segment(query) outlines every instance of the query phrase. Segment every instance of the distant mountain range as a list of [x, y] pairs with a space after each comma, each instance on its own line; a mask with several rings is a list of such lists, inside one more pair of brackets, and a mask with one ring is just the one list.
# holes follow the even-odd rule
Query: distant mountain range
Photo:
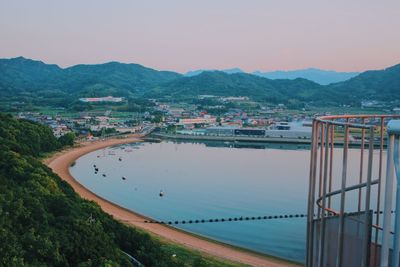
[[[277, 71], [265, 72], [257, 71], [250, 73], [258, 76], [274, 80], [277, 79], [294, 79], [301, 78], [309, 80], [317, 83], [321, 85], [326, 85], [343, 81], [347, 80], [356, 76], [361, 73], [357, 72], [340, 72], [325, 70], [314, 68], [309, 68], [305, 69], [288, 71]], [[194, 71], [190, 71], [183, 75], [187, 77], [191, 77], [200, 74], [205, 71], [219, 71], [217, 70], [196, 70]], [[230, 74], [235, 73], [246, 73], [239, 68], [233, 68], [231, 69], [225, 69], [220, 71]]]
[[215, 69], [211, 70], [198, 70], [190, 71], [184, 74], [185, 77], [190, 77], [195, 76], [207, 71], [220, 71], [229, 74], [240, 73], [244, 73], [244, 71], [239, 68], [230, 68], [232, 69], [227, 69], [219, 70]]
[[[117, 62], [89, 65], [78, 65], [68, 68], [64, 68], [34, 60], [19, 57], [11, 59], [0, 59], [0, 101], [11, 100], [38, 103], [45, 101], [55, 105], [64, 106], [82, 96], [103, 96], [107, 95], [183, 99], [191, 98], [204, 94], [227, 96], [247, 96], [252, 98], [277, 103], [313, 103], [323, 105], [334, 105], [347, 103], [358, 104], [363, 100], [369, 99], [390, 101], [398, 99], [400, 92], [400, 64], [383, 70], [367, 71], [345, 81], [324, 85], [302, 78], [296, 78], [293, 73], [290, 79], [270, 79], [252, 74], [244, 73], [239, 69], [231, 69], [223, 71], [202, 71], [198, 74], [184, 75], [175, 72], [154, 70], [138, 64], [126, 64]], [[320, 73], [320, 71], [309, 68], [308, 73]]]
[[283, 71], [261, 72], [259, 71], [253, 72], [253, 74], [259, 76], [271, 79], [293, 79], [302, 78], [310, 80], [322, 85], [326, 85], [347, 80], [356, 76], [361, 73], [355, 72], [338, 72], [334, 71], [324, 70], [313, 68], [306, 69], [289, 71]]

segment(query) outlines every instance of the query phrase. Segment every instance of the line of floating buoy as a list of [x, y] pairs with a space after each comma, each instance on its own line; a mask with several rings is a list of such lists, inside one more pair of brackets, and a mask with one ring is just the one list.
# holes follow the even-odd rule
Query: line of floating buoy
[[175, 225], [179, 224], [183, 224], [204, 223], [225, 222], [250, 221], [251, 220], [268, 220], [277, 219], [298, 218], [302, 218], [307, 217], [307, 214], [291, 214], [289, 215], [278, 215], [272, 216], [242, 217], [244, 216], [238, 217], [227, 218], [205, 219], [188, 220], [176, 221], [161, 221], [145, 220], [144, 223], [169, 224], [168, 225], [176, 224]]
[[[257, 216], [251, 216], [253, 217], [248, 216], [244, 217], [243, 216], [239, 217], [208, 219], [185, 220], [179, 221], [178, 220], [172, 221], [162, 221], [146, 220], [142, 222], [146, 223], [165, 224], [171, 225], [174, 224], [176, 225], [179, 224], [193, 224], [204, 223], [227, 222], [236, 222], [243, 221], [266, 220], [286, 219], [303, 218], [307, 217], [307, 214], [287, 214], [285, 215], [279, 215]], [[324, 217], [338, 217], [338, 214], [334, 214], [328, 211]], [[358, 214], [358, 212], [346, 212], [345, 215], [351, 215]], [[382, 214], [384, 211], [373, 211], [374, 214]], [[395, 213], [395, 211], [391, 211], [391, 213]], [[318, 215], [314, 214], [314, 218]]]

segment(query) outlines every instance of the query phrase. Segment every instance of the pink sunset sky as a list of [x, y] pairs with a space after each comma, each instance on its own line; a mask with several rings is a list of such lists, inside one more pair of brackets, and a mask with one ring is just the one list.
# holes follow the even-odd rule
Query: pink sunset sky
[[140, 64], [157, 69], [170, 70], [182, 72], [198, 69], [220, 69], [238, 67], [246, 71], [262, 70], [262, 71], [299, 69], [311, 67], [341, 71], [361, 71], [371, 69], [380, 69], [400, 63], [400, 1], [346, 0], [337, 0], [331, 1], [315, 0], [203, 0], [199, 1], [183, 0], [118, 0], [114, 1], [98, 0], [70, 0], [66, 1], [48, 0], [0, 0], [0, 58], [6, 58], [22, 56], [57, 64], [63, 67], [81, 63], [91, 64], [115, 61]]

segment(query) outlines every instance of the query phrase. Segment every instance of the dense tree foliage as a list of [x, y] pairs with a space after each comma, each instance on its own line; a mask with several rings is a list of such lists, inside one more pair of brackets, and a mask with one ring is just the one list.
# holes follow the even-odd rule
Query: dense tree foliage
[[6, 98], [13, 101], [26, 103], [30, 101], [35, 105], [41, 105], [45, 104], [54, 106], [71, 107], [73, 104], [78, 111], [80, 106], [74, 102], [80, 97], [86, 97], [115, 95], [127, 97], [133, 95], [137, 95], [150, 89], [161, 83], [169, 81], [181, 76], [180, 74], [166, 71], [159, 71], [144, 67], [138, 64], [126, 64], [115, 62], [93, 65], [78, 65], [64, 69], [57, 66], [20, 57], [11, 59], [0, 59], [0, 98]]
[[[48, 127], [22, 120], [17, 120], [9, 116], [0, 113], [0, 266], [133, 266], [123, 251], [130, 254], [147, 266], [183, 266], [184, 260], [173, 259], [160, 242], [153, 239], [147, 234], [117, 222], [110, 216], [104, 213], [97, 204], [81, 199], [68, 184], [63, 181], [36, 158], [39, 154], [59, 148], [59, 142], [52, 134]], [[192, 266], [193, 262], [200, 263], [200, 267], [207, 265], [200, 256], [193, 256], [192, 263], [189, 261], [185, 266]], [[68, 136], [66, 143], [69, 144], [73, 136]]]
[[145, 98], [140, 97], [136, 97], [134, 98], [129, 98], [128, 101], [128, 111], [135, 112], [144, 112], [149, 110], [149, 108], [153, 107], [155, 104], [147, 99]]
[[58, 142], [59, 142], [61, 146], [72, 146], [74, 144], [75, 134], [76, 133], [70, 132], [69, 132], [58, 138]]
[[342, 99], [346, 99], [352, 102], [358, 102], [363, 99], [370, 100], [390, 101], [394, 100], [398, 100], [400, 93], [400, 64], [381, 70], [367, 71], [347, 81], [329, 85], [329, 91], [335, 92], [335, 96]]
[[307, 94], [314, 94], [320, 90], [321, 86], [313, 82], [304, 79], [288, 80], [271, 80], [253, 75], [244, 73], [230, 74], [218, 71], [208, 71], [192, 77], [183, 77], [161, 85], [149, 93], [149, 95], [157, 96], [158, 95], [175, 97], [192, 97], [200, 95], [235, 96], [248, 96], [256, 99], [263, 98], [267, 96], [274, 97], [282, 101], [292, 98], [300, 98]]
[[283, 103], [296, 107], [301, 107], [305, 103], [314, 103], [318, 105], [329, 105], [348, 104], [359, 105], [362, 100], [372, 100], [391, 101], [398, 98], [400, 91], [400, 64], [383, 70], [365, 72], [353, 78], [346, 81], [323, 86], [304, 79], [286, 80], [271, 80], [244, 73], [229, 74], [217, 71], [212, 71], [204, 72], [196, 76], [179, 78], [162, 84], [147, 93], [149, 96], [156, 97], [185, 98], [192, 98], [199, 95], [236, 96], [247, 96], [256, 100], [262, 100], [274, 103]]
[[27, 59], [21, 57], [12, 59], [0, 59], [0, 101], [13, 102], [8, 107], [12, 109], [22, 105], [32, 107], [45, 104], [70, 108], [77, 110], [91, 109], [90, 105], [77, 102], [79, 97], [115, 95], [127, 97], [141, 102], [130, 101], [127, 108], [132, 111], [142, 110], [143, 98], [165, 98], [172, 100], [192, 99], [198, 95], [237, 96], [247, 96], [253, 99], [276, 103], [285, 103], [300, 106], [304, 103], [313, 103], [321, 105], [358, 104], [363, 100], [391, 100], [400, 94], [400, 65], [377, 71], [368, 71], [346, 81], [323, 86], [305, 79], [298, 79], [290, 80], [284, 79], [272, 80], [254, 75], [243, 73], [235, 73], [229, 74], [218, 71], [205, 71], [196, 76], [186, 77], [177, 73], [150, 69], [137, 64], [124, 64], [115, 62], [93, 65], [78, 65], [64, 69], [57, 66]]
[[40, 61], [36, 61], [21, 57], [12, 59], [0, 59], [0, 89], [7, 89], [13, 91], [38, 91], [48, 95], [50, 93], [58, 95], [62, 92], [74, 93], [82, 91], [89, 96], [94, 93], [98, 96], [99, 91], [109, 94], [122, 91], [126, 96], [126, 91], [133, 92], [145, 90], [151, 88], [156, 85], [176, 78], [181, 76], [180, 74], [166, 71], [159, 71], [144, 67], [138, 64], [126, 64], [115, 62], [111, 62], [103, 64], [85, 65], [78, 65], [63, 69], [55, 65], [46, 64]]
[[24, 120], [17, 120], [13, 119], [8, 115], [0, 114], [0, 144], [1, 144], [20, 154], [25, 155], [37, 156], [41, 153], [52, 151], [60, 147], [60, 144], [53, 134], [51, 129], [30, 121]]

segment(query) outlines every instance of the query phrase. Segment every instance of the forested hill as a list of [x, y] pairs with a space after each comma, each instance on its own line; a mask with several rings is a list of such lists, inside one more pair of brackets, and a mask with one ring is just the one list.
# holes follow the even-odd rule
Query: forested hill
[[[207, 266], [208, 262], [204, 260], [198, 255], [189, 254], [185, 259], [179, 252], [179, 257], [175, 258], [171, 257], [172, 252], [163, 244], [144, 233], [119, 223], [103, 212], [97, 204], [81, 199], [68, 184], [64, 182], [36, 158], [40, 154], [51, 151], [60, 147], [60, 141], [53, 137], [50, 129], [44, 126], [27, 121], [13, 119], [10, 115], [0, 114], [0, 266], [16, 267], [33, 266], [133, 266], [122, 250], [132, 255], [147, 266]], [[87, 221], [91, 215], [94, 221]]]
[[151, 96], [189, 97], [201, 95], [236, 96], [248, 96], [253, 98], [270, 100], [283, 101], [290, 99], [304, 100], [309, 99], [314, 95], [319, 93], [322, 89], [320, 85], [308, 80], [303, 79], [287, 80], [272, 80], [255, 76], [250, 74], [240, 73], [229, 74], [219, 71], [205, 71], [198, 75], [190, 77], [184, 77], [170, 81], [161, 85], [148, 93]]
[[369, 99], [387, 101], [398, 100], [400, 95], [400, 64], [381, 70], [367, 71], [347, 81], [329, 85], [328, 87], [328, 91], [335, 92], [336, 95], [349, 99], [351, 101], [356, 101], [362, 99]]
[[400, 95], [400, 64], [383, 70], [367, 71], [347, 81], [326, 85], [321, 85], [305, 79], [300, 78], [292, 80], [286, 79], [279, 79], [273, 80], [246, 73], [227, 73], [219, 71], [205, 71], [196, 76], [186, 77], [174, 72], [154, 70], [137, 64], [126, 64], [115, 62], [93, 65], [78, 65], [64, 69], [53, 65], [20, 57], [11, 59], [0, 59], [0, 101], [26, 103], [32, 103], [33, 106], [46, 104], [52, 106], [70, 107], [74, 105], [79, 97], [95, 97], [111, 95], [129, 97], [148, 97], [161, 98], [165, 97], [187, 99], [203, 94], [223, 96], [247, 96], [255, 100], [259, 99], [278, 103], [295, 102], [302, 102], [313, 103], [321, 105], [358, 104], [363, 100], [377, 100], [390, 101]]
[[29, 93], [33, 92], [40, 93], [47, 93], [51, 96], [56, 93], [63, 94], [73, 94], [89, 96], [92, 94], [119, 94], [126, 95], [138, 93], [150, 89], [159, 84], [172, 80], [181, 76], [180, 74], [167, 71], [159, 71], [142, 66], [138, 64], [127, 64], [116, 62], [111, 62], [102, 64], [86, 65], [78, 65], [63, 69], [56, 65], [46, 64], [42, 62], [19, 57], [10, 59], [0, 59], [0, 96], [12, 93], [14, 94], [22, 92]]
[[272, 80], [243, 73], [228, 74], [220, 71], [208, 71], [192, 77], [181, 77], [162, 84], [149, 92], [150, 96], [155, 97], [170, 96], [175, 97], [192, 97], [203, 94], [227, 96], [246, 96], [256, 99], [264, 99], [268, 101], [285, 103], [288, 102], [302, 102], [313, 103], [321, 105], [327, 105], [350, 104], [359, 105], [362, 100], [374, 100], [391, 101], [398, 98], [400, 94], [400, 64], [382, 70], [368, 71], [346, 81], [323, 86], [305, 79], [287, 80], [289, 79]]

